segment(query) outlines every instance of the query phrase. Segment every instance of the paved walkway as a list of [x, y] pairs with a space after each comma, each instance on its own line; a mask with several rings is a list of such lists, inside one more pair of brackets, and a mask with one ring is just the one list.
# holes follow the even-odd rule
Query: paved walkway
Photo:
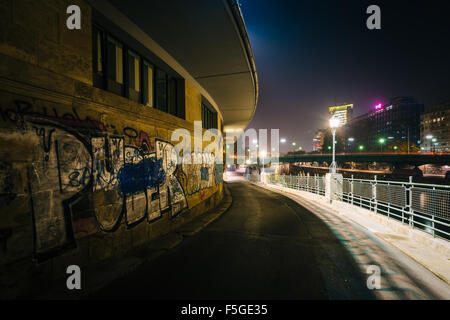
[[[448, 285], [413, 260], [374, 235], [368, 230], [337, 215], [322, 209], [312, 208], [310, 203], [303, 203], [246, 182], [228, 183], [233, 199], [232, 207], [218, 220], [151, 262], [145, 263], [126, 276], [113, 282], [89, 298], [201, 299], [424, 299], [450, 298]], [[367, 266], [378, 265], [381, 270], [381, 290], [371, 290], [367, 289]]]

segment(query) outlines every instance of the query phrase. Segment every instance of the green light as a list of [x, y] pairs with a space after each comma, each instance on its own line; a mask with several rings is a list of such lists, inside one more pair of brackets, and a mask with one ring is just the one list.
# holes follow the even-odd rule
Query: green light
[[362, 146], [361, 144], [359, 147], [359, 150], [363, 150], [364, 148], [363, 144]]
[[296, 146], [296, 142], [294, 142], [293, 141], [292, 146]]
[[394, 146], [394, 150], [397, 150], [399, 148], [396, 146]]
[[385, 139], [384, 138], [380, 138], [379, 141], [380, 145], [381, 144], [385, 143]]
[[331, 150], [331, 146], [328, 146], [328, 150]]

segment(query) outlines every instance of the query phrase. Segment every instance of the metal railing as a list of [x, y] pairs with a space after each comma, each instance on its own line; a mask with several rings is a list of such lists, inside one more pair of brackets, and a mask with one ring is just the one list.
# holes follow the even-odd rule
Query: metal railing
[[[445, 239], [450, 240], [450, 186], [418, 183], [413, 182], [411, 176], [409, 182], [383, 181], [377, 180], [376, 175], [374, 180], [355, 179], [351, 178], [335, 179], [335, 199], [381, 214], [417, 229]], [[325, 196], [325, 180], [323, 176], [304, 176], [276, 175], [272, 174], [269, 179], [270, 183], [297, 190], [305, 191]]]
[[270, 175], [270, 182], [275, 184], [277, 183], [282, 185], [286, 187], [298, 190], [306, 191], [320, 195], [325, 195], [325, 183], [324, 178], [317, 175], [313, 176], [293, 176], [289, 175], [289, 176], [284, 175], [280, 176]]
[[337, 179], [333, 181], [339, 185], [335, 189], [335, 194], [339, 200], [361, 207], [397, 220], [412, 227], [446, 239], [450, 239], [450, 186], [418, 183], [413, 182], [411, 176], [409, 182], [385, 181], [376, 180], [376, 176], [374, 180], [345, 178], [341, 181]]

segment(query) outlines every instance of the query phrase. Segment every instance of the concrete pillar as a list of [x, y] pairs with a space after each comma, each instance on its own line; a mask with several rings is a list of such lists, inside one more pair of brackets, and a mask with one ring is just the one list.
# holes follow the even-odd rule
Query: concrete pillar
[[325, 177], [325, 197], [327, 201], [332, 202], [332, 200], [341, 200], [341, 197], [343, 189], [343, 178], [342, 174], [336, 173], [327, 173]]
[[265, 184], [269, 184], [270, 182], [270, 174], [265, 172], [262, 172], [261, 175], [261, 182]]

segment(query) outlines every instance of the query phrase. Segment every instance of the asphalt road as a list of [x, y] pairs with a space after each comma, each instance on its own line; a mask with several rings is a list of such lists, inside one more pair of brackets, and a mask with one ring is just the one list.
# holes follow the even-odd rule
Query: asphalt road
[[[292, 199], [246, 182], [228, 183], [233, 199], [233, 205], [223, 216], [193, 237], [187, 238], [178, 246], [150, 262], [145, 264], [126, 276], [113, 282], [88, 298], [159, 299], [386, 299], [428, 299], [441, 298], [439, 291], [449, 287], [428, 271], [398, 251], [390, 247], [364, 229], [323, 213], [319, 214], [313, 213]], [[368, 290], [366, 267], [372, 264], [381, 265], [383, 287], [379, 290]]]

